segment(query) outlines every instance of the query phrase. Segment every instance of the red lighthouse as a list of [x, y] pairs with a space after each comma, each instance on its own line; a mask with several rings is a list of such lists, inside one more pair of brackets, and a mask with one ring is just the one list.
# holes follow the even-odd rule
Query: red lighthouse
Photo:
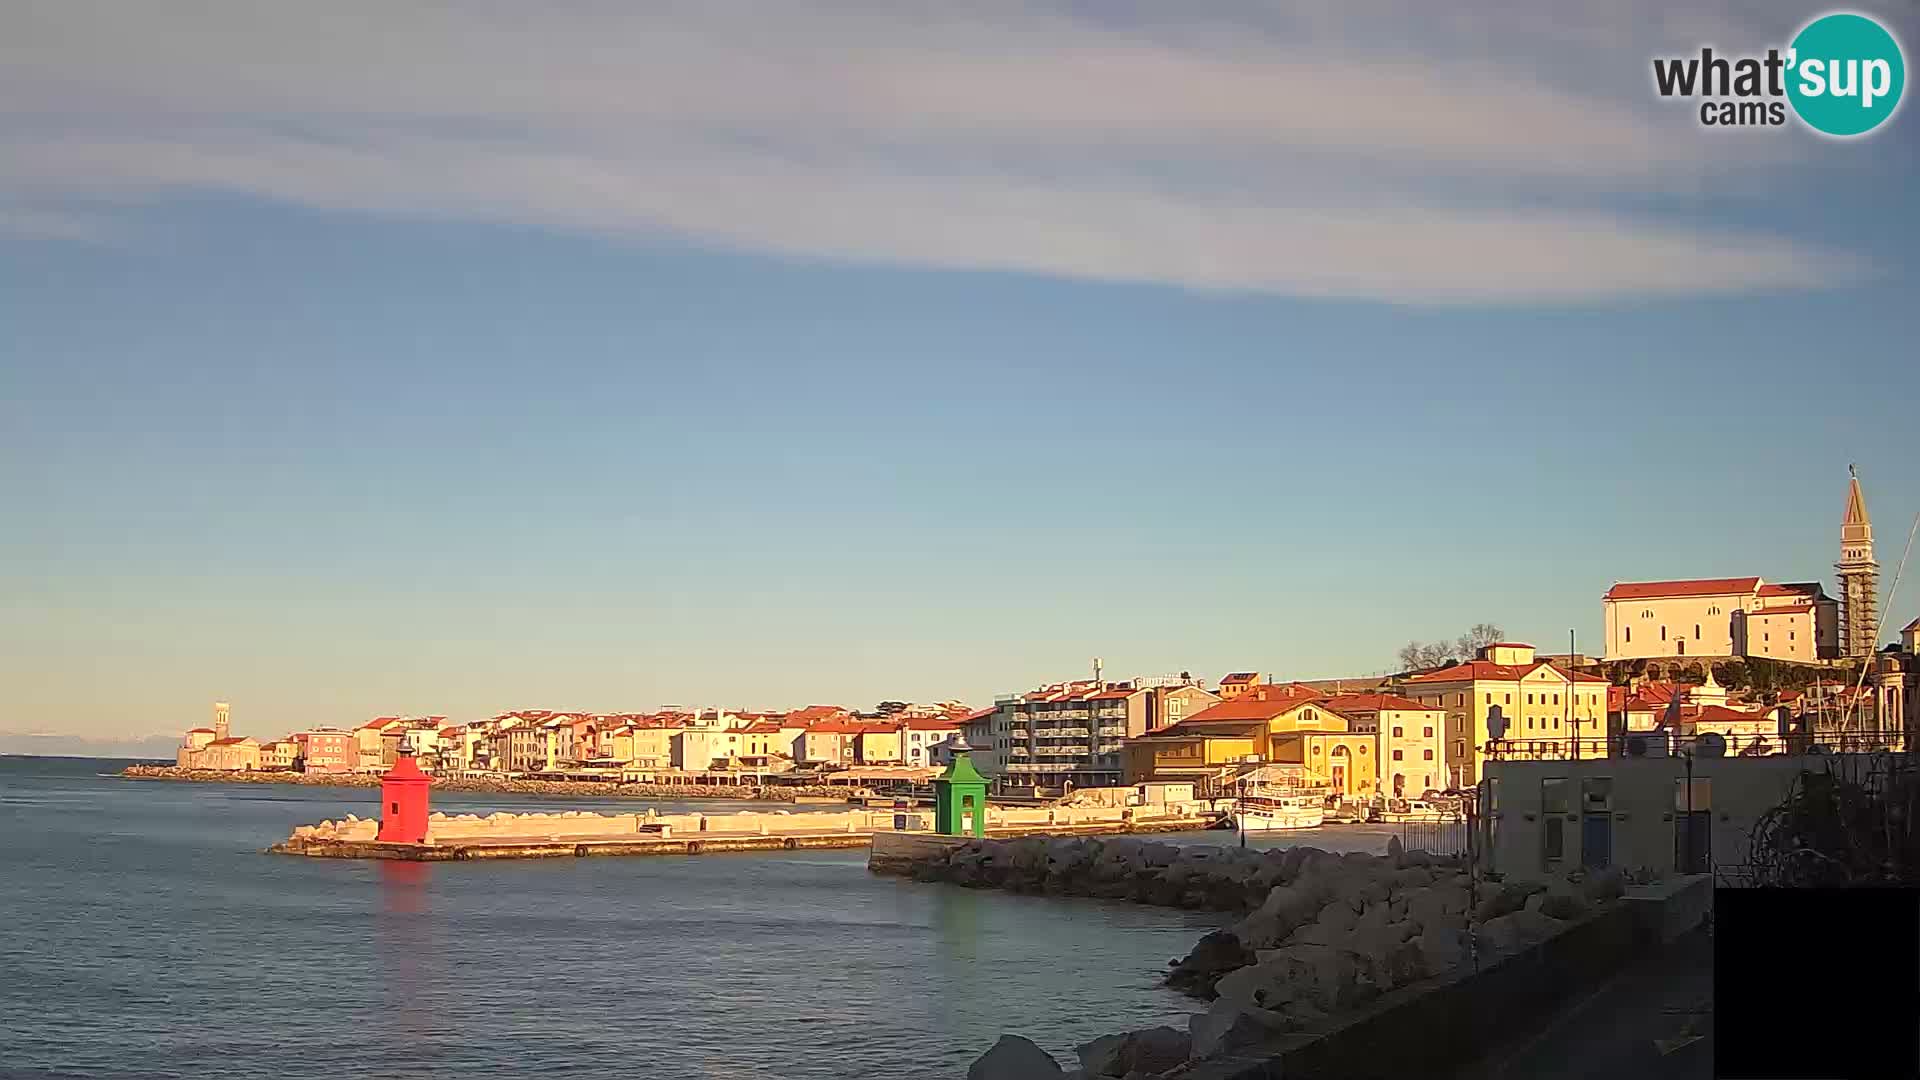
[[420, 843], [424, 841], [428, 826], [430, 777], [421, 771], [411, 755], [401, 755], [383, 779], [381, 792], [382, 806], [381, 823], [377, 838], [381, 842]]

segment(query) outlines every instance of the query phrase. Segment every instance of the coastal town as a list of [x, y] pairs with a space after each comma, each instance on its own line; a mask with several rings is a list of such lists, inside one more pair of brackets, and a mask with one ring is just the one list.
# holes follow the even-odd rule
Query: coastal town
[[1244, 812], [1257, 828], [1307, 827], [1341, 815], [1446, 815], [1481, 784], [1488, 762], [1572, 762], [1695, 754], [1747, 759], [1827, 751], [1901, 750], [1919, 723], [1920, 619], [1907, 623], [1883, 649], [1872, 526], [1860, 480], [1849, 476], [1832, 594], [1820, 581], [1772, 582], [1753, 576], [1613, 583], [1600, 595], [1605, 635], [1600, 655], [1546, 651], [1480, 623], [1456, 641], [1401, 649], [1405, 671], [1364, 677], [1295, 679], [1249, 669], [1210, 679], [1188, 672], [1109, 677], [1097, 658], [1087, 675], [999, 696], [991, 704], [884, 702], [870, 709], [818, 703], [781, 711], [671, 706], [628, 714], [524, 708], [481, 718], [383, 715], [349, 727], [305, 729], [267, 740], [234, 734], [229, 704], [216, 703], [211, 725], [186, 731], [173, 768], [197, 776], [372, 779], [407, 755], [430, 777], [469, 782], [592, 782], [661, 788], [762, 790], [813, 785], [886, 790], [923, 786], [964, 747], [999, 799], [1058, 800], [1091, 790], [1173, 785], [1199, 799], [1244, 798], [1252, 781], [1273, 797]]

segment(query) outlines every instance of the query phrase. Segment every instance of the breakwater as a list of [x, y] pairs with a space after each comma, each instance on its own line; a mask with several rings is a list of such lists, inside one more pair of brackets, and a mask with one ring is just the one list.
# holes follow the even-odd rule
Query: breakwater
[[[1190, 1017], [1186, 1031], [1164, 1027], [1115, 1034], [1079, 1047], [1082, 1076], [1261, 1076], [1274, 1060], [1314, 1061], [1314, 1076], [1374, 1075], [1355, 1030], [1382, 1031], [1381, 1014], [1429, 1017], [1467, 1000], [1480, 1008], [1505, 1007], [1515, 985], [1556, 994], [1617, 961], [1642, 918], [1620, 914], [1628, 879], [1617, 870], [1559, 875], [1542, 881], [1482, 882], [1462, 862], [1390, 844], [1388, 855], [1336, 854], [1305, 846], [1261, 851], [1212, 846], [1181, 846], [1134, 838], [1035, 837], [1006, 841], [876, 837], [870, 869], [967, 887], [1120, 900], [1237, 915], [1231, 925], [1203, 936], [1186, 956], [1170, 962], [1167, 983], [1209, 1003]], [[1031, 1043], [1010, 1034], [977, 1061], [973, 1077], [1057, 1075], [1058, 1065]], [[1464, 1039], [1453, 1051], [1472, 1052]]]
[[[663, 814], [651, 809], [640, 814], [608, 814], [578, 811], [476, 814], [430, 814], [423, 843], [379, 842], [379, 822], [354, 815], [296, 827], [288, 838], [268, 850], [276, 853], [332, 858], [364, 858], [422, 861], [612, 855], [647, 855], [865, 847], [876, 837], [923, 837], [935, 842], [949, 839], [922, 832], [896, 832], [897, 814], [863, 809], [803, 812], [760, 810], [720, 814], [701, 813]], [[1130, 832], [1185, 832], [1202, 828], [1212, 820], [1180, 806], [1158, 814], [1137, 813], [1137, 808], [1000, 808], [988, 807], [988, 830], [996, 836], [1015, 837], [1037, 832], [1087, 834]], [[926, 815], [910, 815], [909, 824], [925, 820]]]
[[[797, 797], [847, 799], [848, 789], [821, 785], [780, 786], [631, 783], [549, 780], [514, 780], [491, 778], [435, 778], [434, 791], [551, 796], [615, 796], [642, 799], [725, 799], [768, 802], [791, 802]], [[175, 766], [133, 765], [122, 770], [120, 776], [130, 779], [210, 783], [283, 784], [326, 787], [379, 788], [382, 777], [374, 774], [320, 774], [183, 769]]]

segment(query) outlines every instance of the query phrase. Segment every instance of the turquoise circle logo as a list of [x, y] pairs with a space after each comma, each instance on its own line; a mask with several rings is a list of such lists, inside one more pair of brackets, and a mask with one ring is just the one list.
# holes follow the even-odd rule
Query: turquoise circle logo
[[1904, 58], [1897, 40], [1874, 19], [1851, 13], [1834, 13], [1817, 18], [1802, 29], [1791, 44], [1787, 62], [1792, 72], [1786, 93], [1798, 117], [1814, 129], [1830, 136], [1849, 137], [1864, 134], [1884, 123], [1898, 107], [1904, 86]]

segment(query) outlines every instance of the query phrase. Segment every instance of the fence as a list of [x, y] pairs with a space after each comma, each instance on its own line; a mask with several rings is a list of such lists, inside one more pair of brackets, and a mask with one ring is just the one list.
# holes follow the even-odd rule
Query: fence
[[1405, 850], [1422, 850], [1436, 855], [1469, 856], [1472, 831], [1471, 822], [1463, 817], [1449, 821], [1398, 822], [1399, 838]]
[[1489, 741], [1484, 751], [1488, 761], [1524, 761], [1597, 759], [1617, 757], [1756, 756], [1904, 751], [1906, 734], [1896, 731], [1859, 731], [1840, 733], [1790, 733], [1784, 738], [1777, 734], [1731, 734], [1715, 732], [1684, 733], [1668, 730], [1630, 731], [1611, 736], [1547, 739], [1505, 739]]

